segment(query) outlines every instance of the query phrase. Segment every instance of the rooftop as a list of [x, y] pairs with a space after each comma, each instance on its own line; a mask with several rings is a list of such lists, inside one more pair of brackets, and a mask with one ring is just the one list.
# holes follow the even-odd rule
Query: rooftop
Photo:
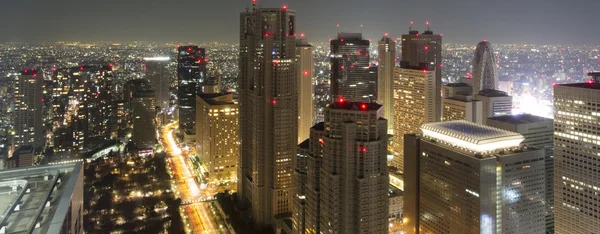
[[376, 103], [358, 102], [346, 102], [342, 99], [341, 99], [328, 106], [328, 108], [335, 109], [355, 110], [368, 111], [378, 110], [383, 106], [381, 105]]
[[310, 142], [309, 139], [307, 139], [305, 140], [297, 146], [300, 148], [307, 149], [309, 149]]
[[466, 83], [460, 82], [458, 83], [449, 83], [443, 86], [452, 87], [470, 87], [470, 85]]
[[224, 105], [235, 104], [233, 101], [233, 94], [231, 93], [202, 93], [197, 95], [208, 104], [212, 106], [220, 105]]
[[325, 123], [323, 122], [318, 122], [318, 123], [314, 125], [311, 129], [319, 130], [324, 131], [325, 129]]
[[600, 83], [598, 82], [594, 82], [590, 80], [586, 83], [577, 83], [563, 84], [559, 84], [556, 86], [574, 87], [578, 88], [593, 89], [597, 90], [600, 89]]
[[471, 151], [480, 152], [486, 152], [504, 148], [516, 147], [524, 140], [523, 136], [517, 133], [504, 130], [463, 120], [454, 121], [430, 123], [422, 125], [421, 128], [423, 135], [431, 138], [445, 142], [449, 144], [464, 148]]
[[64, 221], [68, 214], [71, 203], [71, 198], [77, 196], [82, 197], [84, 194], [74, 195], [75, 191], [82, 191], [82, 188], [77, 189], [76, 186], [82, 186], [82, 181], [78, 181], [82, 175], [82, 162], [75, 163], [35, 167], [29, 167], [0, 171], [0, 230], [4, 229], [4, 233], [11, 233], [56, 234], [60, 233]]
[[479, 95], [489, 97], [502, 97], [509, 96], [506, 92], [498, 90], [490, 89], [483, 89], [477, 94]]
[[528, 123], [547, 122], [553, 122], [553, 120], [551, 119], [533, 115], [529, 114], [519, 114], [517, 115], [505, 115], [489, 118], [490, 119], [498, 121], [503, 122], [514, 124], [524, 124]]

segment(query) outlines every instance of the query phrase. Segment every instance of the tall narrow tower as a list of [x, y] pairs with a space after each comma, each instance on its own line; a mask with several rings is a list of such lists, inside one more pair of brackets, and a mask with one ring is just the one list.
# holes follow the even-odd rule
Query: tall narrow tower
[[489, 42], [485, 40], [477, 44], [472, 64], [473, 66], [472, 70], [473, 78], [473, 93], [476, 94], [480, 91], [486, 89], [497, 89], [498, 83], [498, 78], [496, 72], [496, 61], [493, 52], [492, 46]]
[[314, 76], [314, 67], [313, 46], [309, 44], [305, 38], [296, 39], [296, 56], [298, 69], [296, 72], [297, 75], [298, 89], [298, 144], [309, 138], [310, 132], [310, 128], [313, 126], [314, 118], [315, 120], [313, 97], [314, 90], [312, 80]]
[[196, 103], [195, 101], [199, 86], [206, 76], [205, 49], [197, 46], [190, 45], [188, 46], [178, 46], [178, 93], [177, 93], [179, 108], [179, 125], [180, 131], [191, 135], [195, 134], [195, 109]]
[[600, 202], [598, 198], [600, 194], [600, 179], [598, 157], [600, 153], [600, 134], [598, 126], [600, 119], [600, 114], [598, 110], [600, 102], [600, 78], [600, 73], [593, 73], [589, 75], [597, 79], [582, 83], [558, 85], [554, 87], [554, 153], [554, 189], [555, 233], [559, 234], [568, 233], [594, 233], [600, 231], [600, 222], [598, 222]]
[[396, 56], [396, 42], [385, 35], [378, 43], [378, 52], [379, 56], [378, 75], [377, 102], [383, 106], [384, 110], [384, 118], [388, 120], [388, 132], [393, 129], [393, 110], [393, 78]]
[[15, 117], [14, 121], [15, 135], [15, 150], [22, 146], [31, 146], [35, 148], [44, 144], [42, 116], [42, 87], [43, 79], [35, 69], [26, 69], [17, 76], [15, 76], [14, 87], [14, 101]]
[[269, 227], [280, 217], [291, 216], [292, 206], [292, 175], [295, 168], [295, 162], [297, 142], [298, 114], [296, 62], [295, 12], [284, 6], [280, 8], [256, 8], [240, 14], [240, 47], [239, 64], [240, 72], [239, 81], [241, 156], [238, 171], [238, 193], [241, 205], [250, 208], [252, 220], [256, 227]]
[[[408, 34], [402, 35], [402, 58], [400, 64], [401, 68], [412, 69], [426, 70], [435, 72], [435, 87], [437, 91], [441, 90], [442, 81], [442, 57], [441, 53], [442, 49], [442, 38], [441, 34], [434, 34], [429, 28], [429, 23], [427, 22], [428, 29], [421, 34], [418, 31], [410, 29]], [[435, 116], [436, 121], [441, 121], [441, 95], [437, 94], [435, 97], [433, 105], [436, 109]]]
[[367, 83], [369, 79], [369, 49], [370, 41], [362, 38], [362, 33], [338, 33], [337, 39], [331, 40], [331, 55], [330, 59], [331, 71], [331, 81], [330, 96], [332, 100], [343, 99], [350, 102], [359, 102], [363, 101], [368, 102], [375, 101], [374, 98], [377, 94], [372, 91]]
[[155, 100], [156, 104], [160, 109], [162, 111], [166, 110], [169, 106], [169, 101], [170, 97], [169, 92], [170, 82], [170, 78], [167, 66], [170, 60], [170, 57], [148, 57], [144, 59], [145, 63], [146, 77], [151, 84], [153, 89], [155, 90]]

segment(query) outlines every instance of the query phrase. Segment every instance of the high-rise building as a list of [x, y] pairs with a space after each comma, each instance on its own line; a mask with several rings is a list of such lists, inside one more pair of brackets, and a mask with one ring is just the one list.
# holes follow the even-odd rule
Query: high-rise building
[[206, 67], [205, 49], [197, 46], [190, 45], [188, 46], [178, 46], [178, 68], [177, 72], [178, 78], [178, 89], [177, 94], [179, 109], [179, 129], [183, 135], [195, 135], [195, 104], [196, 94], [198, 93], [200, 84], [204, 81], [207, 72]]
[[545, 162], [543, 150], [521, 146], [524, 137], [520, 134], [462, 120], [424, 124], [422, 128], [422, 134], [407, 134], [404, 139], [407, 146], [405, 152], [404, 189], [404, 231], [409, 234], [418, 233], [545, 233]]
[[407, 134], [420, 132], [420, 126], [425, 123], [437, 122], [438, 120], [436, 116], [437, 106], [435, 106], [435, 98], [440, 95], [435, 83], [436, 72], [427, 70], [404, 69], [396, 67], [394, 71], [394, 119], [393, 154], [392, 166], [401, 171], [403, 170], [404, 161], [403, 157], [404, 145], [402, 144], [404, 135]]
[[479, 93], [479, 91], [486, 89], [498, 89], [498, 78], [496, 72], [496, 60], [493, 51], [493, 47], [489, 42], [485, 40], [477, 44], [477, 45], [472, 63], [473, 87], [473, 93]]
[[167, 66], [170, 61], [170, 57], [150, 57], [144, 58], [145, 64], [145, 76], [149, 81], [155, 91], [155, 96], [156, 104], [160, 109], [161, 112], [167, 109], [169, 106], [170, 94], [169, 96], [170, 80], [170, 75]]
[[202, 92], [200, 93], [211, 94], [221, 93], [221, 83], [222, 83], [220, 75], [215, 76], [206, 78], [202, 85]]
[[524, 136], [525, 139], [522, 143], [529, 146], [544, 150], [545, 160], [545, 171], [546, 181], [545, 185], [546, 189], [545, 191], [546, 223], [546, 233], [554, 233], [554, 220], [553, 216], [554, 200], [553, 196], [554, 176], [554, 127], [553, 120], [529, 114], [521, 114], [519, 115], [507, 115], [489, 118], [487, 121], [487, 125], [493, 127], [518, 133]]
[[298, 139], [298, 106], [296, 51], [296, 43], [295, 12], [285, 6], [281, 8], [256, 8], [255, 3], [252, 10], [240, 13], [239, 97], [240, 105], [240, 136], [241, 148], [238, 172], [238, 196], [242, 210], [247, 207], [255, 227], [260, 228], [271, 227], [279, 220], [292, 215], [292, 177], [295, 167], [296, 150]]
[[377, 93], [378, 83], [378, 66], [370, 66], [368, 70], [369, 75], [368, 80], [364, 83], [367, 87], [369, 95], [369, 102], [375, 102], [377, 101], [377, 97], [378, 91]]
[[43, 135], [42, 103], [45, 101], [42, 98], [42, 87], [43, 79], [41, 75], [38, 75], [38, 71], [32, 68], [33, 69], [26, 69], [14, 78], [14, 110], [15, 150], [23, 146], [30, 145], [34, 148], [45, 144], [45, 139]]
[[218, 183], [225, 182], [232, 182], [237, 180], [237, 167], [239, 155], [239, 140], [238, 129], [239, 105], [233, 101], [233, 94], [213, 93], [215, 94], [199, 94], [196, 103], [197, 126], [196, 143], [197, 152], [202, 162], [206, 167], [209, 181]]
[[[400, 63], [400, 67], [407, 69], [414, 69], [434, 71], [435, 75], [435, 90], [441, 90], [442, 80], [442, 67], [443, 67], [441, 51], [442, 51], [442, 34], [434, 34], [429, 28], [429, 23], [427, 23], [428, 29], [421, 34], [416, 30], [409, 29], [409, 33], [402, 35], [402, 39], [401, 43], [402, 47], [402, 57]], [[438, 94], [433, 101], [433, 106], [437, 108], [435, 114], [436, 121], [441, 121], [441, 95]]]
[[384, 118], [388, 120], [388, 132], [393, 132], [394, 114], [394, 96], [393, 91], [394, 85], [393, 81], [394, 73], [394, 69], [396, 61], [396, 42], [385, 35], [378, 43], [378, 63], [377, 102], [384, 106]]
[[306, 204], [307, 175], [307, 165], [308, 157], [310, 157], [310, 139], [306, 139], [306, 140], [299, 144], [297, 149], [296, 166], [293, 177], [294, 194], [293, 198], [294, 202], [293, 207], [292, 226], [295, 233], [302, 234], [307, 233], [306, 226]]
[[476, 94], [475, 95], [475, 100], [478, 100], [482, 102], [482, 106], [483, 124], [486, 124], [488, 118], [504, 115], [508, 115], [512, 113], [512, 96], [510, 96], [505, 92], [497, 90], [485, 89]]
[[312, 80], [314, 76], [314, 65], [313, 46], [308, 43], [306, 38], [296, 39], [296, 56], [297, 64], [298, 96], [298, 144], [309, 138], [310, 129], [313, 125], [316, 117], [314, 109], [315, 106], [313, 100], [314, 89]]
[[482, 102], [474, 99], [472, 93], [472, 87], [465, 83], [451, 83], [443, 86], [442, 91], [442, 121], [465, 120], [481, 124], [483, 123], [482, 106]]
[[76, 163], [52, 165], [4, 170], [0, 170], [0, 191], [5, 191], [0, 194], [0, 209], [3, 213], [0, 225], [0, 233], [39, 233], [52, 234], [75, 233], [84, 233], [83, 215], [84, 211], [83, 187], [84, 181], [83, 165], [80, 161]]
[[[598, 126], [600, 119], [600, 80], [596, 79], [583, 83], [556, 85], [554, 89], [554, 144], [555, 168], [554, 175], [555, 233], [559, 234], [574, 233], [594, 233], [600, 231], [600, 223], [598, 219], [600, 215], [600, 202], [598, 198], [600, 191], [600, 166], [597, 159], [600, 154], [600, 134]], [[597, 72], [593, 76], [600, 76]]]
[[156, 115], [155, 92], [147, 81], [144, 83], [135, 87], [132, 93], [131, 101], [130, 101], [133, 125], [132, 140], [137, 149], [144, 150], [152, 150], [156, 142], [156, 120], [155, 122]]
[[378, 94], [373, 92], [366, 83], [369, 79], [369, 66], [370, 60], [369, 49], [370, 41], [362, 38], [362, 33], [338, 33], [337, 38], [330, 42], [331, 51], [330, 56], [331, 73], [330, 92], [331, 100], [343, 99], [348, 102], [357, 101], [355, 102], [366, 101], [364, 102], [376, 101], [372, 99]]
[[388, 233], [388, 196], [389, 176], [387, 164], [387, 120], [383, 119], [383, 109], [381, 105], [374, 103], [341, 101], [332, 104], [325, 108], [325, 121], [314, 126], [311, 130], [311, 137], [308, 143], [306, 198], [305, 233]]

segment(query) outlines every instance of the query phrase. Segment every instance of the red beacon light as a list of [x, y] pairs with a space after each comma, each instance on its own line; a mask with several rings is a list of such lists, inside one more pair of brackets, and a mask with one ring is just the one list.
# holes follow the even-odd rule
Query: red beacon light
[[304, 71], [304, 74], [305, 76], [308, 75], [308, 71]]
[[360, 108], [363, 110], [367, 110], [367, 104], [364, 104], [364, 103], [360, 105]]
[[324, 140], [321, 138], [320, 137], [319, 142], [322, 146], [324, 144]]
[[589, 84], [593, 84], [595, 82], [591, 80], [588, 80], [587, 83]]
[[552, 84], [553, 87], [557, 86], [557, 85], [554, 81]]
[[273, 105], [276, 105], [277, 103], [276, 99], [273, 99], [272, 102]]
[[282, 8], [283, 10], [287, 10], [288, 6], [287, 8], [287, 5], [283, 5]]
[[344, 98], [340, 97], [339, 99], [338, 97], [338, 102], [340, 103], [344, 103], [345, 102]]

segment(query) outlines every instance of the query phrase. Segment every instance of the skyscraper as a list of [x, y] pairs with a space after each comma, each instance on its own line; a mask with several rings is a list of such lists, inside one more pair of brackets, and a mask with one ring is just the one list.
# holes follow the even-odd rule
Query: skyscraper
[[296, 62], [295, 12], [285, 6], [281, 8], [257, 8], [253, 5], [253, 9], [240, 13], [240, 52], [239, 59], [240, 77], [239, 82], [241, 157], [238, 170], [238, 193], [241, 207], [248, 207], [255, 227], [259, 228], [270, 227], [280, 218], [292, 216], [292, 175], [295, 168], [296, 149], [298, 140], [297, 130], [298, 126], [298, 100]]
[[169, 57], [150, 57], [144, 58], [145, 64], [145, 69], [146, 77], [149, 81], [155, 91], [155, 96], [156, 104], [160, 109], [162, 111], [166, 110], [169, 106], [169, 101], [170, 97], [169, 93], [170, 83], [170, 78], [167, 67], [170, 59]]
[[209, 181], [217, 183], [235, 181], [237, 177], [237, 167], [239, 155], [239, 135], [238, 129], [239, 105], [233, 102], [233, 94], [214, 93], [210, 94], [199, 94], [196, 103], [197, 126], [196, 143], [197, 152], [203, 164], [206, 165]]
[[472, 87], [464, 83], [451, 83], [443, 86], [442, 115], [442, 121], [461, 120], [465, 120], [481, 124], [483, 123], [482, 106], [482, 102], [474, 99], [472, 93]]
[[483, 124], [486, 124], [488, 118], [498, 116], [512, 114], [512, 96], [510, 96], [505, 92], [497, 90], [485, 89], [474, 95], [476, 100], [482, 101], [482, 108], [481, 108], [483, 119]]
[[369, 66], [370, 60], [369, 49], [370, 41], [362, 38], [362, 33], [338, 33], [337, 39], [331, 40], [330, 45], [331, 84], [330, 93], [331, 100], [336, 100], [341, 98], [349, 102], [371, 101], [377, 94], [372, 92], [367, 83], [369, 79]]
[[405, 134], [416, 133], [420, 132], [420, 126], [425, 123], [437, 122], [436, 113], [438, 107], [435, 104], [435, 98], [440, 95], [435, 83], [436, 72], [427, 70], [404, 69], [396, 67], [394, 71], [394, 119], [393, 154], [392, 166], [401, 171], [404, 169], [404, 159], [403, 155], [404, 149], [403, 138]]
[[394, 86], [393, 80], [394, 74], [394, 69], [396, 61], [396, 42], [385, 35], [378, 43], [378, 57], [379, 55], [378, 73], [377, 102], [384, 106], [384, 118], [388, 120], [388, 132], [393, 131], [394, 115], [394, 98], [393, 90]]
[[[583, 83], [556, 85], [554, 89], [554, 129], [555, 175], [554, 179], [555, 229], [556, 234], [577, 233], [594, 233], [600, 230], [600, 223], [597, 219], [600, 215], [598, 194], [600, 194], [600, 166], [597, 159], [600, 154], [600, 134], [598, 126], [600, 115], [598, 109], [600, 105], [600, 80], [596, 79]], [[591, 73], [592, 76], [599, 77], [600, 73]]]
[[316, 117], [315, 115], [313, 97], [314, 89], [312, 80], [314, 76], [314, 64], [313, 47], [308, 42], [306, 38], [296, 39], [296, 56], [298, 68], [297, 70], [298, 90], [298, 144], [309, 138], [310, 129], [312, 126]]
[[422, 134], [409, 134], [405, 136], [406, 149], [404, 179], [405, 184], [404, 211], [404, 229], [406, 233], [470, 233], [474, 234], [485, 233], [545, 233], [545, 216], [544, 203], [545, 195], [544, 154], [542, 150], [519, 145], [525, 139], [520, 134], [462, 120], [424, 124], [422, 128]]
[[197, 46], [190, 45], [188, 46], [179, 46], [178, 49], [178, 91], [177, 95], [179, 107], [179, 130], [185, 135], [195, 135], [195, 99], [199, 89], [198, 89], [206, 76], [206, 70], [205, 49]]
[[142, 150], [149, 150], [151, 151], [156, 143], [156, 112], [155, 91], [152, 89], [150, 84], [146, 81], [142, 85], [135, 87], [133, 93], [132, 91], [131, 106], [133, 127], [132, 136], [132, 140], [137, 149]]
[[383, 119], [383, 109], [381, 105], [374, 103], [341, 101], [332, 104], [325, 108], [325, 122], [315, 125], [311, 130], [311, 137], [308, 143], [306, 192], [305, 233], [388, 233], [388, 195], [389, 177], [387, 164], [387, 120]]
[[[435, 71], [435, 90], [441, 90], [442, 80], [442, 57], [441, 53], [442, 49], [442, 34], [434, 34], [429, 28], [429, 23], [427, 22], [428, 29], [421, 34], [415, 30], [409, 29], [409, 34], [402, 35], [402, 58], [400, 62], [400, 68], [413, 69]], [[441, 119], [441, 95], [436, 95], [432, 105], [436, 107], [435, 118], [437, 122]]]
[[496, 72], [496, 60], [493, 51], [493, 47], [489, 42], [485, 40], [477, 44], [472, 64], [473, 86], [473, 93], [477, 93], [481, 90], [486, 89], [498, 89], [498, 78]]
[[546, 181], [545, 185], [546, 189], [545, 191], [546, 223], [546, 233], [554, 233], [554, 217], [553, 213], [554, 203], [553, 193], [554, 169], [554, 121], [551, 119], [541, 117], [529, 114], [521, 114], [519, 115], [506, 115], [489, 118], [487, 121], [487, 125], [493, 127], [522, 134], [525, 138], [522, 143], [528, 146], [543, 149], [545, 157], [545, 173]]
[[43, 135], [42, 102], [45, 102], [42, 99], [42, 88], [43, 78], [38, 74], [38, 70], [33, 69], [26, 69], [14, 78], [14, 112], [15, 150], [22, 146], [30, 145], [34, 148], [45, 144], [45, 139]]

